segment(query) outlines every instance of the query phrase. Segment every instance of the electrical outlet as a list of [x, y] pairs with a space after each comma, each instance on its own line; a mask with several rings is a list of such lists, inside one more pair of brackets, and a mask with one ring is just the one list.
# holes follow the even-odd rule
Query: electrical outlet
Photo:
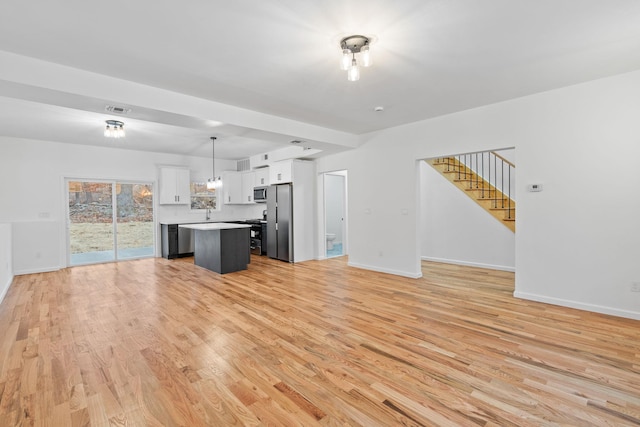
[[631, 284], [631, 292], [640, 292], [640, 282], [635, 282]]

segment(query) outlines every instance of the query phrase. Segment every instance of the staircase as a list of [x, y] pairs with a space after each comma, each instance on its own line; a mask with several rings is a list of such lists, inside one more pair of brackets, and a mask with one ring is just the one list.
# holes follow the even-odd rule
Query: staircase
[[495, 218], [515, 233], [516, 203], [511, 196], [516, 193], [512, 182], [515, 177], [515, 165], [495, 152], [490, 151], [437, 158], [424, 160]]

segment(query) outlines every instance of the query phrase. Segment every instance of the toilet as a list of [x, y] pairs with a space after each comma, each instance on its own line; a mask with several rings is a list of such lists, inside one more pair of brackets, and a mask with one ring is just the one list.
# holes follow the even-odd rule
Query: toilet
[[333, 241], [335, 240], [336, 236], [335, 234], [331, 233], [327, 233], [326, 236], [326, 249], [328, 250], [332, 250], [333, 248]]

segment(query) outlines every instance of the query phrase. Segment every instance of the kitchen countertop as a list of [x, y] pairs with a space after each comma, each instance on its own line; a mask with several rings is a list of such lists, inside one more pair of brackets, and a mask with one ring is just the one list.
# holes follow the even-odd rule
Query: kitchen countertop
[[188, 228], [196, 230], [219, 230], [230, 229], [245, 228], [249, 228], [252, 226], [249, 224], [244, 224], [228, 223], [219, 222], [215, 223], [209, 223], [189, 224], [179, 225], [179, 227], [184, 228]]
[[249, 224], [256, 223], [262, 223], [266, 224], [267, 222], [266, 220], [258, 219], [241, 219], [237, 220], [232, 220], [210, 221], [177, 221], [171, 222], [163, 221], [159, 221], [159, 224], [164, 225], [180, 225], [178, 226], [187, 225], [205, 224], [226, 223], [245, 223]]

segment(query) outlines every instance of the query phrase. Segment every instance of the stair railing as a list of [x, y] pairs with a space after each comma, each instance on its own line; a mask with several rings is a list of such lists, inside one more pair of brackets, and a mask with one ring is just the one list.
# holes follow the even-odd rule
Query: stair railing
[[494, 208], [507, 208], [507, 219], [512, 219], [513, 203], [515, 196], [512, 192], [512, 186], [515, 190], [515, 165], [504, 157], [494, 151], [485, 151], [438, 158], [433, 161], [438, 164], [445, 163], [448, 172], [456, 172], [458, 181], [467, 181], [470, 189], [481, 189], [480, 199], [491, 199]]

